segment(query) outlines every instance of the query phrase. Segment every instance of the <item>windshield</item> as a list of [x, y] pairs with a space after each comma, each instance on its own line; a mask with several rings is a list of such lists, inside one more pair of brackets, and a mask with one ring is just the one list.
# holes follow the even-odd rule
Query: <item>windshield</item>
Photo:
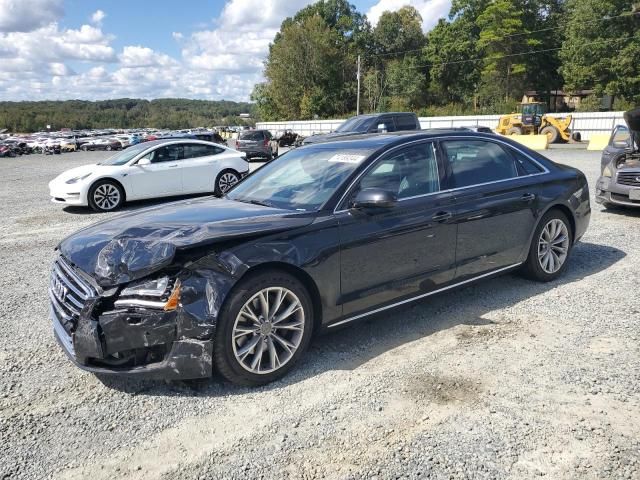
[[113, 156], [98, 164], [103, 165], [120, 166], [127, 163], [140, 153], [150, 147], [144, 143], [133, 146], [121, 151]]
[[371, 117], [367, 116], [365, 117], [359, 116], [361, 117], [356, 116], [349, 119], [339, 126], [335, 131], [338, 132], [367, 132], [369, 124], [371, 121]]
[[337, 147], [315, 147], [292, 150], [262, 167], [245, 180], [232, 189], [227, 195], [228, 199], [249, 203], [253, 203], [290, 210], [310, 211], [319, 209], [348, 177], [373, 151], [368, 149], [347, 150]]

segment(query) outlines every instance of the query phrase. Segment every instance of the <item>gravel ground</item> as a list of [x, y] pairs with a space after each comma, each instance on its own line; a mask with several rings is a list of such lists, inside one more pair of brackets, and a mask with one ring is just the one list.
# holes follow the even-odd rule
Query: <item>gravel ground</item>
[[[349, 478], [527, 479], [539, 477], [571, 479], [640, 478], [640, 358], [637, 290], [640, 236], [640, 212], [622, 211], [606, 212], [594, 203], [590, 230], [575, 249], [564, 278], [543, 286], [511, 274], [429, 299], [353, 325], [315, 340], [301, 364], [286, 379], [255, 390], [230, 386], [217, 377], [197, 385], [115, 381], [90, 375], [72, 366], [54, 340], [47, 314], [46, 290], [54, 246], [61, 238], [81, 227], [109, 216], [80, 209], [65, 210], [48, 202], [47, 182], [62, 170], [103, 158], [105, 154], [88, 152], [51, 157], [34, 156], [1, 160], [0, 210], [4, 225], [0, 233], [2, 307], [0, 311], [0, 474], [3, 478], [124, 479], [265, 478], [272, 479]], [[547, 152], [551, 158], [583, 169], [593, 189], [598, 174], [599, 153], [564, 148]], [[136, 209], [153, 201], [127, 207]]]

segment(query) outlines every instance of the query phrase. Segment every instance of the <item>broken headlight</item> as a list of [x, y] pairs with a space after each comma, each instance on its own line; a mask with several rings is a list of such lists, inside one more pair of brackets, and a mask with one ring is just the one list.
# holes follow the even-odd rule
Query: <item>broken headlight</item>
[[122, 308], [132, 307], [164, 309], [166, 311], [177, 309], [180, 293], [180, 284], [179, 280], [173, 279], [168, 276], [164, 276], [156, 279], [134, 282], [121, 291], [118, 299], [115, 303], [115, 307]]
[[612, 172], [610, 167], [608, 166], [606, 166], [603, 171], [603, 177], [607, 177], [611, 178], [612, 176]]

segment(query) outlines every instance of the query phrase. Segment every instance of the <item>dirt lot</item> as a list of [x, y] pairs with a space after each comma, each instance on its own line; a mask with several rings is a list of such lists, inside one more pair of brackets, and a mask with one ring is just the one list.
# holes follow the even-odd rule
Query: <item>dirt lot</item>
[[[1, 160], [0, 212], [4, 222], [0, 234], [0, 255], [2, 259], [0, 325], [0, 475], [6, 478], [112, 479], [117, 478], [276, 478], [455, 478], [525, 479], [543, 476], [554, 479], [640, 478], [640, 342], [638, 289], [640, 258], [640, 212], [606, 212], [594, 204], [590, 230], [573, 252], [568, 272], [561, 280], [542, 286], [511, 274], [381, 315], [315, 340], [301, 365], [289, 377], [265, 388], [251, 389], [234, 387], [215, 378], [200, 385], [107, 381], [73, 368], [54, 340], [49, 322], [46, 289], [53, 248], [60, 239], [83, 226], [110, 216], [79, 209], [66, 211], [48, 201], [47, 182], [62, 170], [105, 157], [100, 153], [81, 153], [52, 157], [33, 156]], [[584, 170], [593, 189], [598, 174], [600, 154], [572, 149], [549, 150], [549, 157]]]

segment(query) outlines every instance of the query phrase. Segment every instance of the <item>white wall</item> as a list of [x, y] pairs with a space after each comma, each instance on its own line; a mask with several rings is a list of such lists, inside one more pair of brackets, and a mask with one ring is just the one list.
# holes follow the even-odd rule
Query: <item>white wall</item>
[[[580, 132], [583, 140], [589, 140], [592, 134], [609, 133], [615, 125], [624, 124], [623, 112], [583, 112], [581, 113], [572, 113], [572, 131]], [[255, 125], [257, 129], [267, 129], [274, 133], [279, 130], [291, 130], [304, 136], [333, 131], [342, 123], [344, 119], [330, 120], [295, 121], [281, 122], [260, 122]], [[420, 122], [423, 129], [434, 128], [445, 128], [467, 126], [485, 126], [493, 129], [497, 127], [499, 115], [481, 115], [478, 116], [419, 117]], [[562, 117], [568, 114], [551, 114], [553, 116]]]

